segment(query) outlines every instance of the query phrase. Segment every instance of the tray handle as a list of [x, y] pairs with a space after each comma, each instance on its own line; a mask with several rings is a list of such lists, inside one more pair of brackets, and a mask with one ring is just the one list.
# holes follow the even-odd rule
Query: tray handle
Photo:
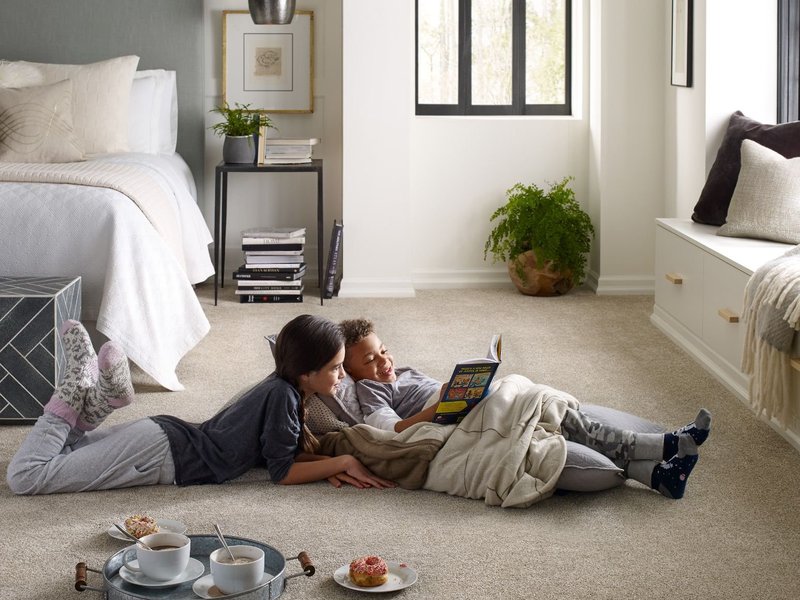
[[75, 584], [74, 586], [76, 591], [81, 592], [88, 590], [101, 592], [105, 592], [104, 589], [88, 586], [88, 570], [99, 574], [101, 571], [90, 567], [84, 562], [80, 562], [76, 564], [75, 571]]
[[311, 559], [306, 551], [301, 551], [297, 556], [288, 558], [287, 560], [298, 560], [302, 569], [301, 572], [285, 576], [285, 580], [286, 580], [303, 575], [310, 577], [314, 575], [316, 571]]

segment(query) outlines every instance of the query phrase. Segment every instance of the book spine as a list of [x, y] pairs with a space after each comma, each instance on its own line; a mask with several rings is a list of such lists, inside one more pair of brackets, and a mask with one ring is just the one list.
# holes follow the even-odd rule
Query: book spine
[[274, 251], [302, 251], [305, 245], [301, 243], [271, 243], [267, 244], [255, 243], [246, 243], [242, 242], [242, 250], [247, 251], [261, 251], [265, 252]]
[[303, 294], [284, 295], [260, 294], [239, 295], [240, 303], [296, 303], [303, 302]]
[[305, 272], [305, 263], [301, 263], [299, 264], [293, 264], [286, 267], [282, 267], [275, 265], [262, 264], [258, 265], [248, 265], [243, 266], [244, 272], [259, 273], [296, 273]]
[[334, 226], [332, 234], [324, 286], [323, 297], [327, 299], [333, 298], [334, 292], [336, 275], [338, 268], [339, 256], [341, 247], [343, 231], [343, 224], [334, 221]]
[[304, 273], [290, 273], [284, 272], [262, 273], [238, 272], [233, 272], [233, 280], [240, 280], [257, 281], [261, 280], [266, 281], [292, 281], [300, 279]]
[[301, 285], [239, 285], [237, 290], [247, 291], [252, 290], [256, 293], [264, 293], [264, 291], [280, 290], [283, 291], [293, 291], [297, 293], [302, 292], [303, 286]]
[[252, 237], [244, 236], [242, 239], [242, 244], [247, 244], [267, 246], [287, 244], [305, 244], [305, 237], [289, 237], [285, 238], [277, 237]]

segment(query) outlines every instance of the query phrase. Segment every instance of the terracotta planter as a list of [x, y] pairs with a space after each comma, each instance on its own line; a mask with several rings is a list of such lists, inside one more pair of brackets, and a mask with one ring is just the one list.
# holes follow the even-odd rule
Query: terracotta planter
[[[541, 267], [537, 265], [536, 254], [531, 250], [519, 255], [507, 263], [509, 274], [513, 283], [522, 294], [537, 296], [559, 296], [565, 294], [571, 290], [574, 284], [571, 272], [559, 272], [552, 269], [552, 261], [545, 261]], [[520, 277], [517, 273], [516, 265], [517, 261], [521, 264], [524, 278]]]

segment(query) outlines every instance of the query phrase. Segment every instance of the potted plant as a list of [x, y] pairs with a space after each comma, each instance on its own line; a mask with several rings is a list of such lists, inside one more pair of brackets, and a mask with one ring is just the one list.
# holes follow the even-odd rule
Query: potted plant
[[255, 137], [259, 132], [260, 127], [274, 128], [273, 122], [268, 115], [250, 109], [250, 104], [244, 105], [235, 102], [234, 107], [230, 107], [227, 103], [216, 107], [209, 112], [218, 113], [223, 117], [223, 121], [210, 127], [217, 135], [224, 136], [223, 151], [223, 160], [227, 163], [255, 163]]
[[585, 276], [586, 254], [590, 250], [594, 229], [588, 214], [581, 209], [569, 184], [573, 177], [568, 177], [552, 185], [547, 193], [535, 184], [526, 186], [518, 183], [507, 191], [507, 202], [491, 215], [490, 221], [497, 221], [485, 244], [484, 260], [490, 252], [495, 261], [506, 261], [511, 278], [520, 292], [529, 295], [553, 296], [567, 293], [573, 286], [582, 282]]

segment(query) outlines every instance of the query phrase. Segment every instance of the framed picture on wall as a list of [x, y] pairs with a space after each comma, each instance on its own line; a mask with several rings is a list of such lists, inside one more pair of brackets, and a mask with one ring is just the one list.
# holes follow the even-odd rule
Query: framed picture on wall
[[693, 24], [693, 0], [672, 0], [671, 56], [671, 84], [675, 86], [692, 87]]
[[313, 12], [297, 10], [290, 25], [260, 25], [254, 24], [248, 11], [223, 11], [222, 30], [222, 91], [223, 101], [231, 105], [237, 103], [250, 106], [252, 110], [274, 113], [313, 113], [314, 39], [314, 27]]

